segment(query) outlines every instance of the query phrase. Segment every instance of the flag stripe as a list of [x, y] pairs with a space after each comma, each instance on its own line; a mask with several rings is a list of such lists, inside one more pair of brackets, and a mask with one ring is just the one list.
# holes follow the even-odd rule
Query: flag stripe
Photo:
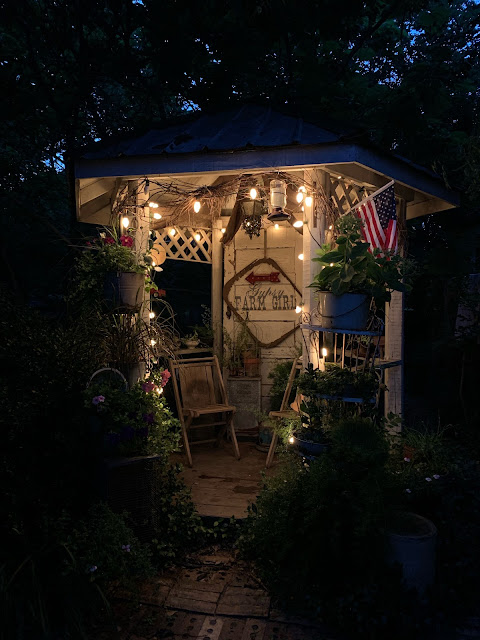
[[398, 248], [398, 242], [395, 199], [393, 182], [358, 204], [354, 210], [356, 215], [360, 220], [362, 224], [361, 231], [364, 240], [370, 244], [370, 251], [377, 249], [384, 251], [392, 251], [397, 252]]

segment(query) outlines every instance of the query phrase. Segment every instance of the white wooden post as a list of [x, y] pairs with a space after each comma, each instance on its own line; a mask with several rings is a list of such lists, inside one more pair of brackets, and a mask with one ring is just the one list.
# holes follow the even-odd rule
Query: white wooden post
[[[385, 383], [388, 389], [385, 393], [385, 415], [391, 412], [400, 415], [404, 413], [404, 386], [403, 382], [404, 370], [403, 362], [404, 356], [404, 294], [395, 290], [392, 294], [390, 303], [386, 303], [385, 316], [386, 314], [385, 333], [385, 360], [397, 360], [401, 361], [401, 365], [385, 370]], [[397, 211], [397, 216], [400, 228], [403, 228], [405, 216], [405, 201], [401, 199]], [[403, 253], [403, 247], [399, 246], [400, 253]]]
[[[317, 304], [314, 290], [308, 287], [319, 270], [318, 263], [312, 262], [317, 250], [324, 242], [326, 218], [323, 202], [318, 198], [314, 196], [312, 206], [305, 205], [304, 211], [306, 223], [303, 233], [303, 320], [309, 324], [312, 314], [316, 309]], [[303, 365], [306, 369], [308, 363], [312, 363], [315, 369], [323, 365], [318, 356], [318, 334], [313, 334], [307, 330], [302, 331], [304, 340], [303, 351]], [[317, 169], [312, 169], [311, 173], [313, 185], [326, 188], [326, 182], [327, 174]]]
[[223, 225], [222, 219], [218, 219], [213, 222], [212, 229], [212, 271], [211, 294], [211, 310], [212, 326], [214, 334], [213, 352], [220, 358], [222, 354], [223, 342], [222, 324], [223, 310], [223, 253], [222, 234], [221, 230]]

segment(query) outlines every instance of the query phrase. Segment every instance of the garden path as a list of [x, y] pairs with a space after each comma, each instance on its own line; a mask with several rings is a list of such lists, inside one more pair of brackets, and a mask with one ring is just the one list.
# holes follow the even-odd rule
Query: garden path
[[136, 593], [117, 592], [113, 608], [114, 622], [98, 630], [91, 640], [149, 640], [164, 638], [176, 640], [331, 640], [339, 636], [319, 625], [314, 625], [311, 621], [287, 616], [273, 606], [270, 597], [262, 584], [250, 571], [248, 565], [238, 561], [231, 552], [213, 547], [188, 558], [181, 566], [143, 583]]
[[[239, 442], [241, 459], [237, 461], [233, 454], [233, 449], [229, 443], [225, 443], [218, 449], [209, 444], [192, 446], [193, 468], [185, 466], [182, 475], [185, 482], [191, 489], [193, 502], [201, 516], [229, 518], [233, 515], [237, 520], [246, 517], [248, 505], [255, 501], [261, 487], [262, 473], [265, 469], [267, 453], [256, 449], [255, 443], [247, 442]], [[267, 476], [274, 473], [279, 464], [276, 456], [272, 467], [266, 471]], [[184, 458], [179, 455], [174, 459], [185, 464]]]

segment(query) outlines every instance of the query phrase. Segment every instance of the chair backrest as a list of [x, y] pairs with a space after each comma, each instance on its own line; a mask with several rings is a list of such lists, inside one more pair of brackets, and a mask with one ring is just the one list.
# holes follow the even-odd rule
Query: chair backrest
[[178, 401], [182, 408], [200, 408], [217, 404], [227, 404], [226, 393], [217, 358], [217, 356], [205, 358], [195, 358], [179, 361], [170, 360], [170, 366], [174, 380], [174, 388], [178, 396]]
[[290, 409], [290, 405], [289, 401], [293, 385], [297, 372], [297, 371], [301, 370], [302, 364], [302, 357], [294, 359], [285, 390], [280, 408], [280, 411], [286, 411]]

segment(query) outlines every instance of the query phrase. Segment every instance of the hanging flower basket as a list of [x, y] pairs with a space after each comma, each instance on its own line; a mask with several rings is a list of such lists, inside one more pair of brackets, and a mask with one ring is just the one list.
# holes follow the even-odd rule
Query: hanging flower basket
[[138, 309], [144, 301], [145, 277], [143, 273], [127, 272], [122, 272], [116, 273], [112, 272], [106, 275], [104, 286], [104, 295], [106, 300], [118, 307], [123, 307], [129, 309]]

